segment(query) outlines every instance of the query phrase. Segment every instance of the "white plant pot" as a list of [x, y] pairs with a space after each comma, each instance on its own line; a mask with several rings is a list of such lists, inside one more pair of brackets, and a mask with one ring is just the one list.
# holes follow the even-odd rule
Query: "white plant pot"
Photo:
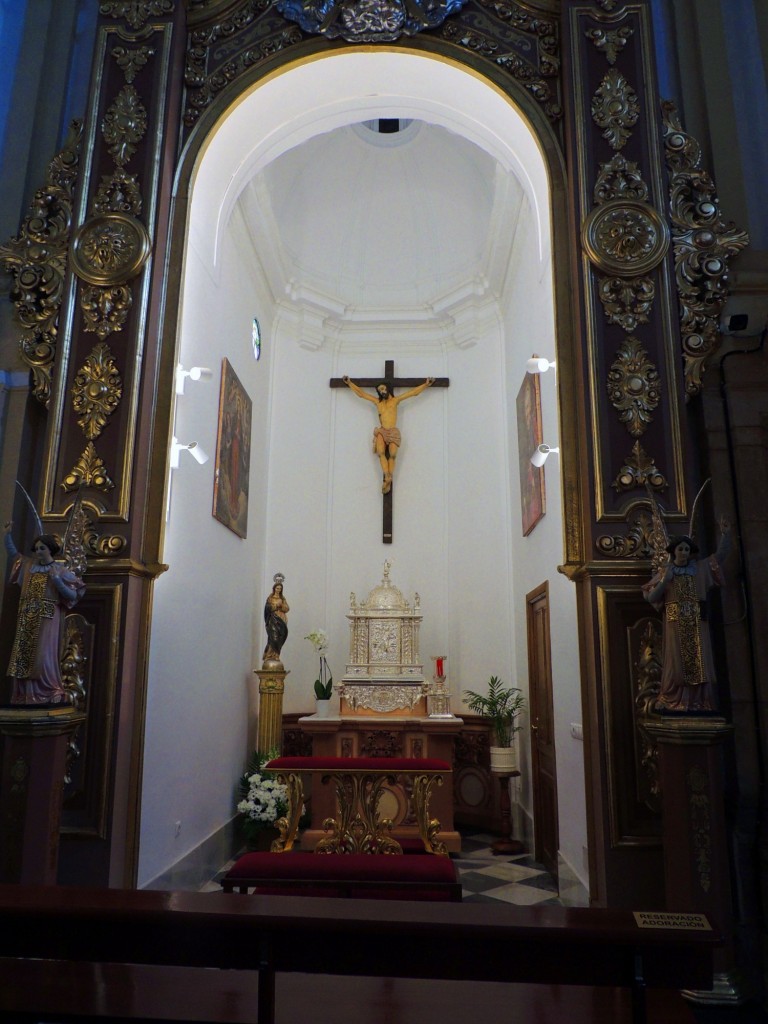
[[502, 772], [509, 772], [517, 770], [517, 755], [515, 746], [505, 747], [490, 746], [490, 765], [491, 771]]
[[316, 716], [320, 718], [327, 718], [330, 714], [331, 699], [322, 700], [317, 698], [316, 703]]

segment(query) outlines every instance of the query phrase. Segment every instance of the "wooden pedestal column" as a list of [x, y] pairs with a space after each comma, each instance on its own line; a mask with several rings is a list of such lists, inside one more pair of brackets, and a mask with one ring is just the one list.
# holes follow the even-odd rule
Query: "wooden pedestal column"
[[259, 678], [259, 706], [257, 736], [257, 750], [263, 754], [281, 752], [282, 744], [282, 712], [285, 678], [289, 672], [285, 670], [281, 662], [265, 662], [260, 670], [254, 670]]
[[69, 738], [85, 720], [85, 715], [67, 706], [41, 709], [17, 708], [0, 708], [0, 734], [2, 738], [2, 776], [0, 780], [0, 881], [10, 883], [56, 885], [57, 879], [59, 836], [66, 756]]
[[686, 992], [687, 998], [700, 1003], [736, 1003], [741, 1001], [734, 972], [733, 915], [723, 791], [723, 743], [734, 728], [722, 718], [681, 716], [644, 720], [644, 728], [657, 742], [659, 755], [659, 772], [663, 809], [665, 891], [667, 911], [703, 912], [712, 918], [725, 937], [725, 947], [715, 952], [715, 983], [712, 992]]

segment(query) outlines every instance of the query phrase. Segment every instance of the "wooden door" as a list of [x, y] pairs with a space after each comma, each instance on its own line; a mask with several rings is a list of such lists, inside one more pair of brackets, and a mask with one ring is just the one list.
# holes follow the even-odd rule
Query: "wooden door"
[[532, 779], [534, 810], [535, 858], [557, 877], [558, 841], [558, 813], [553, 708], [548, 583], [544, 582], [526, 596], [526, 602], [532, 765]]

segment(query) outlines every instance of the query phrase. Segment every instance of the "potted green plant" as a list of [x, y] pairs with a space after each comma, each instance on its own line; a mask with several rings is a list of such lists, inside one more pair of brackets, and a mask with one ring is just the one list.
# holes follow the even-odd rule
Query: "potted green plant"
[[314, 690], [317, 702], [317, 716], [322, 717], [328, 717], [333, 690], [333, 679], [328, 666], [325, 654], [328, 646], [327, 633], [323, 630], [314, 630], [304, 638], [312, 643], [319, 657], [319, 673], [314, 683]]
[[496, 746], [490, 746], [491, 770], [502, 771], [515, 771], [517, 766], [514, 736], [523, 727], [516, 723], [526, 704], [522, 691], [516, 687], [506, 687], [498, 677], [492, 676], [489, 681], [487, 696], [470, 690], [464, 691], [463, 700], [470, 710], [491, 720], [496, 740]]

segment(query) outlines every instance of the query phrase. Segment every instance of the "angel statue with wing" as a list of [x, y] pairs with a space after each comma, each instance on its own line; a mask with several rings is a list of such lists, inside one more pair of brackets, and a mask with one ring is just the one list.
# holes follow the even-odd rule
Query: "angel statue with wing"
[[706, 617], [707, 598], [709, 591], [723, 583], [721, 565], [730, 550], [730, 524], [723, 516], [719, 521], [721, 536], [716, 553], [706, 558], [697, 558], [700, 551], [691, 534], [668, 537], [656, 507], [654, 519], [660, 522], [667, 555], [667, 564], [657, 564], [658, 571], [643, 588], [644, 597], [663, 615], [662, 640], [662, 670], [660, 690], [655, 706], [655, 711], [683, 714], [713, 712], [717, 709], [715, 671]]
[[[11, 564], [10, 582], [19, 584], [21, 592], [14, 642], [7, 674], [12, 680], [11, 704], [19, 705], [58, 704], [68, 702], [69, 697], [63, 683], [60, 665], [60, 647], [64, 613], [75, 605], [86, 591], [81, 576], [72, 567], [73, 557], [58, 562], [55, 557], [63, 550], [57, 537], [42, 532], [42, 525], [38, 519], [39, 534], [32, 540], [32, 557], [19, 554], [12, 537], [12, 521], [5, 522], [4, 544]], [[71, 534], [69, 529], [64, 542], [65, 556]], [[71, 527], [76, 516], [70, 516]]]

